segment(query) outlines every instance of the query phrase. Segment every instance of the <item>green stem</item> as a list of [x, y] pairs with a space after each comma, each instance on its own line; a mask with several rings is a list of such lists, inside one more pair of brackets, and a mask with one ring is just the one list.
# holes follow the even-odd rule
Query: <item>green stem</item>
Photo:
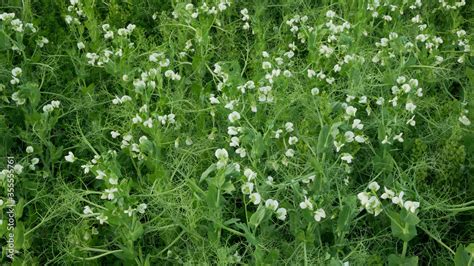
[[407, 250], [408, 244], [408, 242], [406, 241], [404, 241], [403, 246], [402, 255], [400, 255], [404, 258], [405, 258]]
[[303, 249], [304, 247], [304, 265], [306, 266], [308, 265], [307, 258], [306, 241], [305, 240], [304, 244]]

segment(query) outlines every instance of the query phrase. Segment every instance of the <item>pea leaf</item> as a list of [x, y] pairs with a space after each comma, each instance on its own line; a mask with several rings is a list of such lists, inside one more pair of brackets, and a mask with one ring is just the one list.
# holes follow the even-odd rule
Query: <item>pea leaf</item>
[[418, 264], [418, 258], [417, 256], [409, 257], [402, 257], [394, 254], [390, 254], [388, 258], [388, 265], [391, 266], [417, 266]]
[[407, 223], [398, 213], [392, 211], [388, 211], [391, 219], [391, 225], [392, 235], [404, 241], [409, 241], [414, 238], [417, 234], [416, 227], [414, 224]]
[[473, 265], [471, 264], [474, 260], [474, 256], [472, 254], [470, 257], [464, 246], [461, 245], [457, 248], [454, 259], [455, 266], [469, 266]]
[[201, 182], [208, 177], [210, 173], [211, 173], [215, 170], [217, 169], [216, 164], [211, 164], [202, 174], [200, 178], [199, 182]]
[[255, 213], [250, 217], [249, 224], [255, 228], [259, 227], [258, 226], [261, 222], [265, 216], [265, 210], [266, 210], [264, 206], [262, 205], [260, 205]]

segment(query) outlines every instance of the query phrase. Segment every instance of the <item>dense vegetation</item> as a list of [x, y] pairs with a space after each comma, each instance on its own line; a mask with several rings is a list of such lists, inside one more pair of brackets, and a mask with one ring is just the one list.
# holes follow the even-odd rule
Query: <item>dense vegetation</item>
[[0, 2], [0, 119], [1, 155], [0, 194], [2, 262], [17, 265], [236, 265], [474, 265], [474, 132], [472, 122], [474, 110], [474, 54], [473, 50], [474, 0], [270, 0], [248, 1], [213, 0], [188, 2], [156, 0], [6, 0]]

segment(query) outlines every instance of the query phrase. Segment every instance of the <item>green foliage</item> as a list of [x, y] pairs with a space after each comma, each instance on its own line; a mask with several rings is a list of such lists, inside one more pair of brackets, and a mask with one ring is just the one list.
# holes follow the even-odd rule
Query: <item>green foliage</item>
[[[473, 49], [474, 1], [421, 1], [413, 0], [371, 1], [285, 0], [240, 1], [84, 0], [56, 1], [9, 0], [0, 2], [0, 171], [0, 227], [1, 263], [16, 265], [215, 265], [452, 265], [473, 265], [474, 196], [474, 137], [473, 122], [474, 54]], [[8, 241], [15, 242], [14, 261], [9, 260]], [[10, 207], [10, 195], [17, 203]]]

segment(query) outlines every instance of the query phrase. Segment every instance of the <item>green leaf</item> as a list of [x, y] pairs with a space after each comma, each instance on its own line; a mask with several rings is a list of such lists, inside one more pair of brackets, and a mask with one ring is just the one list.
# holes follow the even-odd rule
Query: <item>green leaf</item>
[[474, 256], [474, 243], [472, 243], [468, 245], [465, 249], [468, 253], [470, 253], [473, 258]]
[[14, 240], [15, 250], [20, 250], [23, 248], [24, 240], [24, 226], [22, 222], [17, 222], [14, 231]]
[[30, 82], [20, 86], [21, 95], [24, 95], [30, 101], [32, 108], [36, 108], [38, 105], [41, 97], [40, 92], [38, 85], [38, 84]]
[[228, 225], [234, 224], [240, 221], [240, 219], [236, 218], [232, 218], [230, 219], [225, 221], [223, 224], [227, 226]]
[[467, 76], [470, 82], [472, 87], [474, 87], [474, 70], [472, 68], [468, 67], [466, 67], [465, 72], [466, 72], [466, 76]]
[[209, 176], [209, 174], [215, 170], [217, 169], [216, 164], [211, 164], [202, 174], [200, 178], [199, 183], [201, 182]]
[[417, 216], [417, 215], [413, 213], [406, 210], [407, 209], [402, 209], [400, 215], [401, 213], [401, 219], [408, 224], [413, 225], [417, 225], [420, 221], [420, 220]]
[[417, 256], [409, 257], [402, 257], [394, 254], [390, 254], [388, 258], [388, 265], [391, 266], [417, 266], [418, 264], [418, 258]]
[[265, 145], [264, 140], [261, 134], [259, 133], [258, 132], [255, 136], [253, 144], [253, 147], [251, 152], [252, 158], [257, 159], [259, 159], [263, 154], [265, 150]]
[[470, 266], [473, 264], [468, 264], [473, 261], [472, 258], [468, 253], [464, 247], [464, 246], [461, 245], [457, 248], [454, 259], [455, 266]]
[[23, 198], [19, 198], [21, 199], [16, 203], [15, 208], [15, 219], [19, 220], [22, 216], [25, 203], [25, 200]]
[[337, 228], [338, 232], [343, 233], [348, 229], [353, 216], [354, 216], [356, 209], [357, 211], [356, 204], [356, 197], [354, 196], [348, 196], [344, 198], [344, 205], [342, 208], [342, 210], [339, 215], [337, 223]]
[[207, 203], [209, 207], [215, 208], [219, 206], [219, 202], [218, 191], [216, 186], [209, 186], [206, 196]]
[[223, 184], [222, 189], [225, 192], [223, 193], [231, 194], [234, 190], [235, 192], [235, 187], [232, 182], [228, 180], [229, 181], [227, 181]]
[[238, 223], [234, 224], [240, 229], [241, 229], [245, 232], [245, 236], [248, 242], [255, 246], [257, 246], [258, 242], [257, 239], [247, 226], [248, 225], [246, 225], [242, 223]]
[[407, 242], [414, 238], [417, 235], [416, 226], [412, 224], [408, 223], [406, 223], [398, 213], [389, 210], [389, 214], [391, 219], [391, 225], [392, 235], [402, 240]]
[[144, 231], [143, 225], [138, 221], [134, 223], [130, 233], [130, 238], [132, 241], [136, 241], [138, 239], [143, 235]]
[[318, 138], [317, 149], [317, 153], [320, 154], [325, 152], [328, 146], [328, 142], [330, 137], [329, 131], [330, 133], [330, 129], [328, 125], [324, 125], [321, 130]]
[[249, 224], [255, 228], [259, 227], [258, 226], [261, 222], [265, 216], [265, 214], [266, 208], [262, 205], [260, 205], [255, 213], [250, 217]]
[[221, 188], [224, 184], [226, 180], [225, 177], [224, 172], [220, 171], [215, 177], [209, 180], [209, 184], [218, 188]]

